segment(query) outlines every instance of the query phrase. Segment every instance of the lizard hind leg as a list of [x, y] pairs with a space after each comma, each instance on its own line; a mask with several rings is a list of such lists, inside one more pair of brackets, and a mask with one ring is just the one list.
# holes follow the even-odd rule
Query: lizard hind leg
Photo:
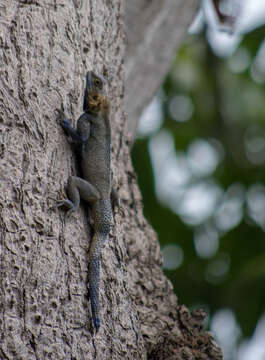
[[93, 202], [99, 199], [99, 194], [97, 190], [93, 185], [81, 178], [74, 176], [70, 176], [68, 181], [68, 185], [67, 190], [69, 198], [63, 200], [58, 203], [58, 207], [60, 206], [64, 206], [68, 208], [68, 215], [75, 211], [79, 208], [80, 202], [80, 197], [84, 200], [88, 201], [89, 202]]

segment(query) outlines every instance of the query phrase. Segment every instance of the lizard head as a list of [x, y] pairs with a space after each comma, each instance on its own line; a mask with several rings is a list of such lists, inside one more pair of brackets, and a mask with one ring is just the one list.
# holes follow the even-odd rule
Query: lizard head
[[86, 85], [84, 98], [83, 109], [86, 112], [90, 112], [96, 114], [106, 111], [108, 107], [108, 102], [105, 89], [105, 82], [103, 78], [101, 76], [97, 75], [92, 71], [88, 71], [86, 75]]

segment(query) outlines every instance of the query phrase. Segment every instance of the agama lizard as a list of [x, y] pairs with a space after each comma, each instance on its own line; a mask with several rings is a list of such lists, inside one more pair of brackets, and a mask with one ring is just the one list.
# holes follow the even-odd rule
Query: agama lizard
[[82, 178], [75, 176], [70, 176], [68, 183], [68, 194], [69, 198], [60, 202], [59, 206], [64, 205], [69, 208], [68, 213], [78, 210], [80, 202], [80, 197], [90, 203], [94, 225], [94, 234], [90, 245], [89, 256], [89, 270], [88, 272], [89, 288], [93, 323], [97, 333], [100, 326], [99, 309], [99, 290], [101, 250], [104, 243], [108, 238], [112, 219], [111, 192], [110, 157], [111, 143], [111, 132], [109, 116], [109, 102], [106, 93], [104, 83], [104, 79], [97, 75], [92, 71], [88, 71], [86, 77], [86, 83], [83, 106], [83, 113], [78, 120], [76, 129], [73, 128], [68, 120], [64, 119], [61, 124], [64, 130], [70, 137], [77, 150], [77, 154], [81, 159]]

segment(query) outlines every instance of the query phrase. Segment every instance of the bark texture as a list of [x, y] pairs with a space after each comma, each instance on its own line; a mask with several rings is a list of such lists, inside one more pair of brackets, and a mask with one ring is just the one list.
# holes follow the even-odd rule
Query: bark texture
[[[177, 307], [177, 300], [171, 285], [162, 273], [160, 251], [156, 236], [143, 217], [141, 199], [129, 155], [129, 142], [125, 135], [125, 120], [122, 103], [123, 97], [123, 65], [124, 51], [123, 2], [103, 0], [36, 0], [28, 1], [2, 0], [0, 6], [0, 255], [0, 359], [20, 360], [67, 359], [221, 359], [221, 354], [209, 334], [201, 331], [205, 313], [200, 311], [190, 314], [185, 307]], [[89, 69], [108, 77], [112, 108], [111, 113], [113, 141], [112, 164], [114, 183], [120, 195], [123, 211], [116, 212], [110, 240], [103, 249], [100, 294], [102, 325], [97, 335], [93, 333], [87, 287], [88, 251], [91, 231], [87, 217], [86, 205], [82, 207], [68, 219], [63, 211], [55, 206], [57, 199], [65, 197], [64, 190], [69, 175], [76, 172], [75, 160], [71, 149], [58, 123], [58, 111], [63, 107], [66, 116], [76, 121], [81, 112], [85, 73]]]
[[135, 0], [126, 2], [126, 24], [128, 40], [128, 50], [126, 54], [125, 71], [126, 75], [125, 88], [126, 86], [125, 98], [126, 112], [128, 116], [128, 129], [134, 138], [136, 131], [141, 113], [151, 100], [168, 72], [176, 53], [177, 48], [181, 45], [187, 33], [187, 31], [198, 9], [199, 1], [195, 0]]

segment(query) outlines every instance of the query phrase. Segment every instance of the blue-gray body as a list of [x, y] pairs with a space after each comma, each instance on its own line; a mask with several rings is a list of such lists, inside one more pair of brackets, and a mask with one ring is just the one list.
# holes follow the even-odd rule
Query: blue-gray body
[[88, 273], [89, 283], [89, 287], [92, 315], [94, 326], [97, 332], [100, 326], [99, 305], [99, 290], [100, 272], [101, 252], [103, 244], [108, 238], [112, 216], [112, 210], [110, 198], [111, 194], [110, 154], [111, 146], [111, 132], [109, 120], [109, 104], [103, 86], [103, 79], [92, 72], [87, 72], [84, 102], [84, 112], [78, 120], [76, 129], [73, 128], [67, 120], [62, 121], [62, 126], [67, 134], [71, 137], [73, 142], [78, 148], [78, 152], [81, 161], [82, 177], [70, 176], [68, 184], [68, 192], [69, 198], [60, 203], [68, 207], [70, 212], [75, 210], [79, 207], [80, 197], [90, 203], [94, 225], [94, 234], [91, 241], [89, 252], [89, 269]]

